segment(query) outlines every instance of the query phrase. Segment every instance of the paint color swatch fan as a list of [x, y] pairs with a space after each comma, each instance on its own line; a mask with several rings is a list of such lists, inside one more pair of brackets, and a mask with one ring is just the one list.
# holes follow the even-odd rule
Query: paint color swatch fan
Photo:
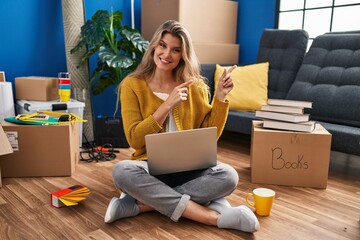
[[79, 185], [74, 185], [74, 186], [67, 188], [61, 190], [56, 192], [51, 193], [51, 205], [57, 208], [59, 208], [65, 206], [71, 206], [78, 205], [78, 202], [85, 200], [87, 196], [91, 193], [89, 189], [86, 187]]

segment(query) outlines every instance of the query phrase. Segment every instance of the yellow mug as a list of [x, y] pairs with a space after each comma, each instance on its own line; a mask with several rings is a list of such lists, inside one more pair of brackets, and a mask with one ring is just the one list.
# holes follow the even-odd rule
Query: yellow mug
[[[275, 191], [265, 188], [255, 188], [252, 193], [247, 193], [246, 198], [246, 202], [251, 206], [255, 208], [255, 211], [257, 215], [262, 216], [267, 216], [270, 214], [272, 206], [275, 196]], [[249, 199], [250, 195], [253, 199], [253, 201], [250, 201]]]

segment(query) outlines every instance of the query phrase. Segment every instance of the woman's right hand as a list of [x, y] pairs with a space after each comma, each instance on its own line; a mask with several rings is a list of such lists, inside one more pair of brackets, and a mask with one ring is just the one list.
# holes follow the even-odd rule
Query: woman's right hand
[[181, 84], [174, 88], [165, 102], [170, 106], [170, 110], [171, 109], [183, 101], [186, 101], [188, 97], [188, 87], [192, 82], [193, 81], [188, 81]]
[[153, 115], [155, 120], [161, 125], [164, 123], [168, 115], [171, 110], [172, 109], [182, 101], [186, 101], [188, 97], [188, 87], [192, 82], [193, 81], [188, 81], [179, 85], [174, 88], [165, 102], [157, 109]]

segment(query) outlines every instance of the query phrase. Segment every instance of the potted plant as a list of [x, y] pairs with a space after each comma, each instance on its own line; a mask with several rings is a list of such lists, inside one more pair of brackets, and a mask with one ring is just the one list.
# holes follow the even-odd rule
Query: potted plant
[[[122, 25], [123, 14], [119, 11], [111, 12], [104, 10], [98, 10], [81, 28], [79, 43], [69, 52], [74, 53], [86, 47], [85, 53], [81, 56], [80, 65], [83, 64], [93, 56], [97, 56], [97, 62], [96, 67], [90, 77], [90, 92], [94, 95], [99, 95], [108, 87], [119, 84], [130, 72], [134, 71], [140, 62], [149, 44], [136, 29], [132, 29], [131, 27]], [[98, 121], [96, 132], [96, 141], [99, 146], [105, 144], [102, 139], [113, 139], [109, 142], [105, 142], [113, 145], [113, 147], [129, 147], [122, 129], [121, 118], [116, 118], [108, 119], [103, 117], [95, 119]], [[108, 131], [104, 131], [104, 129], [112, 129], [111, 133]], [[115, 109], [117, 110], [118, 104], [117, 100]], [[111, 121], [111, 124], [107, 125], [105, 124]]]
[[92, 56], [98, 54], [96, 67], [90, 78], [91, 93], [95, 95], [101, 94], [107, 87], [114, 85], [118, 85], [130, 72], [134, 71], [140, 62], [149, 44], [136, 29], [132, 29], [131, 27], [122, 25], [122, 21], [123, 15], [121, 11], [116, 11], [110, 14], [107, 10], [98, 10], [81, 28], [80, 40], [76, 46], [71, 50], [71, 54], [76, 52], [84, 47], [87, 47], [87, 49], [81, 58], [80, 64], [82, 64]]

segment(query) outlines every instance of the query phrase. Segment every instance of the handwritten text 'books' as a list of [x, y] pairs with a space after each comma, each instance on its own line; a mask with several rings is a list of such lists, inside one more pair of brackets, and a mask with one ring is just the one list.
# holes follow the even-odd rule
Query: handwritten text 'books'
[[263, 127], [266, 128], [284, 130], [296, 131], [303, 132], [312, 132], [315, 128], [315, 122], [313, 121], [304, 122], [300, 123], [295, 123], [280, 121], [265, 120], [267, 119], [263, 120]]
[[78, 202], [86, 199], [86, 195], [87, 196], [91, 193], [89, 189], [86, 187], [79, 185], [74, 185], [74, 186], [51, 193], [51, 205], [58, 208], [65, 206], [69, 206], [78, 205]]

